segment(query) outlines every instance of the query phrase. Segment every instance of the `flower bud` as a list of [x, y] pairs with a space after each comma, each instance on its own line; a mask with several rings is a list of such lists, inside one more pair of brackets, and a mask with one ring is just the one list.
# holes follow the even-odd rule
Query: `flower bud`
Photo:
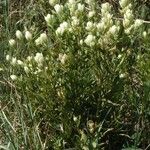
[[93, 141], [92, 144], [93, 148], [96, 149], [97, 145], [96, 141]]
[[125, 78], [127, 76], [125, 75], [127, 74], [123, 73], [118, 76], [121, 78]]
[[65, 54], [60, 53], [58, 59], [58, 61], [59, 59], [61, 63], [64, 64], [65, 64], [65, 63], [67, 59], [67, 55]]
[[137, 55], [137, 60], [140, 60], [141, 56], [139, 55]]
[[114, 35], [118, 33], [118, 29], [116, 25], [113, 25], [109, 30], [109, 34], [110, 32], [113, 36]]
[[125, 12], [124, 17], [124, 18], [129, 20], [133, 20], [133, 14], [132, 10], [129, 9]]
[[56, 5], [59, 1], [60, 0], [49, 0], [49, 4], [52, 6]]
[[78, 117], [74, 116], [73, 117], [74, 122], [77, 122], [78, 121]]
[[13, 46], [11, 47], [15, 46], [16, 42], [14, 39], [10, 39], [9, 42], [10, 46]]
[[122, 8], [124, 8], [128, 5], [130, 1], [128, 0], [120, 0], [120, 2], [119, 3]]
[[26, 66], [24, 66], [24, 69], [25, 73], [29, 73], [29, 68]]
[[136, 19], [134, 25], [135, 29], [136, 28], [140, 27], [143, 23], [144, 22], [140, 19]]
[[25, 33], [25, 37], [29, 42], [32, 38], [32, 34], [28, 31], [26, 31]]
[[62, 28], [58, 27], [56, 31], [56, 35], [61, 35], [65, 32], [64, 31]]
[[11, 58], [10, 55], [6, 55], [6, 59], [8, 62]]
[[111, 11], [111, 7], [109, 3], [107, 1], [105, 4], [104, 2], [101, 6], [101, 11], [102, 15], [104, 15], [110, 12]]
[[16, 38], [20, 40], [23, 38], [23, 35], [21, 31], [19, 30], [17, 30], [16, 33]]
[[32, 56], [28, 56], [27, 58], [27, 62], [28, 60], [29, 62], [34, 58]]
[[64, 21], [64, 22], [60, 24], [60, 27], [66, 29], [68, 28], [68, 23]]
[[46, 33], [42, 33], [39, 38], [35, 40], [36, 45], [39, 45], [45, 43], [47, 41], [47, 37]]
[[95, 2], [95, 0], [86, 0], [86, 3], [90, 5], [93, 5]]
[[80, 42], [80, 45], [83, 45], [83, 40], [80, 40], [79, 44]]
[[94, 47], [95, 43], [96, 37], [90, 34], [91, 35], [88, 35], [84, 41], [87, 45], [92, 47], [93, 45]]
[[126, 28], [130, 26], [131, 22], [130, 20], [126, 19], [124, 19], [123, 22], [123, 26]]
[[17, 61], [16, 57], [13, 57], [11, 61], [12, 66], [13, 65], [16, 65]]
[[46, 33], [42, 33], [40, 36], [41, 41], [43, 42], [47, 41], [47, 37]]
[[68, 0], [68, 3], [72, 5], [73, 5], [77, 2], [74, 0]]
[[13, 81], [17, 80], [17, 76], [15, 75], [10, 75], [10, 77]]
[[33, 67], [34, 66], [30, 63], [29, 62], [28, 66], [31, 70]]
[[92, 28], [95, 28], [94, 23], [89, 21], [88, 23], [87, 21], [86, 30], [90, 31], [94, 29]]
[[78, 11], [83, 12], [85, 7], [84, 4], [78, 3], [77, 7], [78, 9]]
[[47, 22], [47, 23], [49, 26], [52, 22], [54, 18], [54, 16], [50, 14], [46, 14], [48, 15], [44, 17], [46, 22]]
[[133, 32], [133, 25], [131, 25], [131, 26], [127, 28], [124, 30], [126, 34], [129, 34], [127, 35], [131, 34], [132, 30]]
[[103, 22], [101, 22], [96, 25], [97, 30], [101, 30], [100, 31], [104, 29], [105, 27], [105, 23]]
[[75, 16], [73, 16], [72, 19], [71, 25], [74, 26], [78, 26], [79, 24], [79, 19]]
[[112, 20], [112, 14], [108, 13], [107, 15], [106, 13], [106, 19], [104, 16], [103, 20], [104, 18], [104, 22], [108, 23], [109, 22]]
[[143, 37], [146, 38], [147, 36], [147, 32], [145, 30], [143, 33]]
[[117, 58], [120, 59], [122, 56], [120, 53]]
[[38, 64], [42, 64], [44, 60], [43, 54], [41, 53], [36, 53], [36, 57], [35, 55], [34, 59]]
[[65, 22], [61, 23], [59, 27], [57, 28], [56, 33], [57, 35], [61, 35], [67, 30], [69, 26], [67, 22], [63, 21]]
[[22, 66], [24, 64], [21, 60], [17, 60], [17, 64]]
[[88, 17], [91, 18], [95, 15], [95, 11], [91, 11], [88, 13]]
[[54, 7], [54, 8], [56, 12], [57, 14], [58, 12], [58, 14], [62, 12], [63, 8], [63, 5], [56, 4]]
[[37, 46], [41, 44], [40, 38], [37, 38], [35, 41], [35, 42]]

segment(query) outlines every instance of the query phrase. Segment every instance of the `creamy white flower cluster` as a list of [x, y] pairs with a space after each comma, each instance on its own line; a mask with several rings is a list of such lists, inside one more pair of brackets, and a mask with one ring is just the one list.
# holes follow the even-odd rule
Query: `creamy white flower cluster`
[[[67, 22], [67, 20], [62, 20], [63, 16], [66, 12], [69, 13], [66, 11], [69, 11], [71, 17], [70, 18], [72, 18], [72, 23], [70, 23], [74, 26], [77, 26], [79, 21], [78, 18], [79, 15], [84, 12], [85, 8], [85, 5], [79, 1], [73, 0], [69, 0], [63, 5], [60, 4], [58, 0], [50, 0], [49, 2], [51, 6], [53, 6], [54, 11], [52, 11], [52, 14], [48, 14], [45, 16], [45, 20], [47, 24], [47, 25], [52, 26], [53, 23], [56, 18], [60, 18], [58, 19], [62, 21], [61, 22], [60, 27], [58, 27], [58, 32], [61, 33], [62, 31], [62, 34], [65, 27], [65, 24], [62, 23]], [[64, 10], [65, 8], [65, 12]], [[68, 18], [69, 19], [69, 15]]]
[[77, 16], [82, 13], [83, 13], [85, 9], [85, 5], [75, 0], [68, 0], [67, 4], [66, 2], [66, 7], [69, 9], [71, 17], [72, 16]]
[[68, 30], [69, 26], [67, 22], [65, 21], [61, 23], [59, 27], [58, 27], [56, 31], [56, 35], [63, 35], [64, 32]]
[[[115, 36], [118, 33], [119, 27], [113, 24], [112, 16], [111, 11], [111, 7], [109, 3], [105, 3], [101, 5], [101, 18], [100, 22], [94, 22], [92, 21], [95, 16], [96, 12], [94, 11], [96, 11], [93, 6], [95, 5], [95, 0], [89, 0], [84, 3], [79, 0], [80, 1], [72, 0], [68, 0], [64, 6], [58, 3], [58, 1], [53, 0], [51, 1], [50, 2], [51, 6], [53, 6], [54, 10], [55, 11], [51, 13], [53, 14], [48, 14], [45, 18], [47, 25], [52, 26], [55, 19], [58, 17], [61, 21], [59, 25], [55, 30], [56, 36], [64, 36], [62, 35], [66, 32], [69, 32], [75, 34], [77, 34], [74, 32], [84, 32], [85, 36], [86, 35], [85, 39], [80, 39], [81, 42], [79, 43], [83, 44], [83, 42], [90, 47], [95, 45], [97, 37], [97, 33], [100, 36], [101, 33], [105, 34], [107, 30], [107, 35], [110, 34]], [[81, 20], [82, 16], [81, 13], [84, 13], [87, 12], [86, 16], [88, 20], [86, 24], [85, 29], [87, 31], [82, 31], [83, 30], [79, 27], [85, 24], [85, 21]], [[71, 16], [68, 16], [67, 20], [62, 20], [63, 17], [59, 18], [59, 15], [63, 16], [64, 14], [63, 10], [67, 8], [70, 13]], [[85, 4], [88, 4], [88, 10], [86, 10]], [[36, 42], [38, 46], [38, 44], [40, 40], [38, 38]], [[86, 32], [89, 34], [87, 36]], [[77, 29], [80, 28], [79, 30]]]
[[[15, 57], [11, 57], [10, 55], [6, 55], [6, 61], [9, 62], [16, 70], [19, 67], [23, 68], [24, 72], [28, 75], [29, 74], [37, 75], [42, 72], [45, 71], [47, 71], [48, 67], [47, 65], [44, 65], [46, 60], [50, 60], [48, 58], [43, 56], [43, 53], [41, 53], [37, 52], [34, 56], [29, 56], [24, 60], [23, 61], [19, 59], [18, 59]], [[68, 58], [68, 55], [64, 53], [59, 53], [57, 61], [58, 60], [62, 65], [66, 65], [65, 64]], [[13, 73], [10, 77], [13, 81], [17, 80], [18, 77], [14, 74]]]
[[[42, 72], [43, 69], [46, 69], [46, 67], [43, 67], [44, 59], [45, 61], [43, 54], [41, 53], [36, 53], [35, 56], [29, 56], [24, 60], [23, 61], [19, 59], [18, 59], [15, 57], [11, 57], [10, 55], [6, 55], [6, 61], [8, 61], [16, 70], [19, 67], [23, 68], [24, 72], [27, 74], [37, 74], [41, 72]], [[14, 74], [9, 77], [13, 80], [17, 80], [18, 77]]]
[[67, 54], [60, 53], [58, 57], [58, 60], [62, 63], [60, 64], [65, 64], [68, 58]]
[[134, 21], [134, 17], [132, 9], [132, 3], [131, 5], [130, 0], [120, 0], [120, 2], [119, 2], [122, 9], [123, 17], [124, 15], [123, 21], [123, 25], [125, 29], [125, 33], [128, 34], [132, 33], [131, 32], [136, 30], [142, 25], [143, 21], [140, 19], [135, 19]]
[[[25, 38], [27, 41], [31, 41], [32, 40], [32, 36], [31, 32], [27, 31], [26, 30], [24, 36], [23, 33], [19, 30], [17, 30], [15, 36], [16, 34], [16, 39], [21, 40], [25, 37]], [[16, 40], [14, 39], [10, 39], [9, 41], [9, 45], [12, 47], [14, 47], [16, 44]]]
[[101, 6], [101, 19], [99, 23], [98, 22], [96, 26], [97, 28], [97, 33], [98, 33], [100, 37], [98, 41], [99, 44], [102, 45], [106, 45], [106, 46], [114, 42], [114, 40], [117, 36], [119, 32], [120, 27], [118, 23], [113, 20], [113, 14], [111, 12], [111, 8], [110, 4], [106, 2], [107, 3], [103, 3]]
[[[110, 42], [109, 40], [111, 35], [115, 36], [115, 34], [116, 36], [119, 30], [119, 28], [118, 26], [113, 24], [113, 22], [112, 17], [113, 17], [111, 13], [111, 7], [109, 3], [103, 3], [101, 6], [101, 18], [99, 22], [97, 23], [98, 22], [89, 21], [86, 23], [86, 27], [85, 28], [89, 34], [84, 41], [86, 44], [86, 45], [90, 46], [90, 47], [95, 45], [97, 43], [101, 44], [102, 43], [105, 41], [105, 43], [109, 41]], [[95, 13], [94, 11], [89, 11], [88, 18], [92, 17], [96, 14]], [[103, 38], [100, 37], [104, 36], [103, 37]]]
[[125, 33], [129, 34], [133, 28], [133, 24], [134, 18], [132, 10], [131, 6], [132, 8], [132, 6], [129, 2], [129, 0], [121, 0], [120, 2], [121, 8], [122, 6], [122, 11], [124, 16], [123, 23], [123, 25], [125, 29]]
[[46, 14], [48, 15], [44, 17], [47, 24], [47, 25], [51, 26], [54, 20], [54, 15], [48, 14]]
[[44, 33], [40, 34], [40, 35], [35, 41], [36, 45], [41, 45], [47, 42], [48, 38], [47, 39], [47, 34], [45, 33]]
[[[11, 39], [9, 40], [9, 44], [12, 48], [13, 47], [17, 46], [17, 41], [15, 40], [19, 40], [18, 42], [19, 44], [19, 41], [24, 39], [25, 38], [27, 42], [33, 41], [33, 36], [31, 32], [27, 30], [25, 32], [23, 36], [23, 33], [19, 30], [17, 30], [15, 34], [16, 35], [16, 39]], [[48, 40], [47, 34], [44, 32], [45, 33], [41, 33], [39, 37], [35, 40], [35, 44], [38, 46], [39, 45], [47, 44], [46, 43]], [[13, 61], [12, 62], [14, 65]], [[13, 60], [15, 60], [14, 58]], [[8, 56], [7, 57], [8, 59]]]
[[[57, 41], [59, 38], [58, 43], [61, 39], [64, 43], [66, 43], [71, 39], [75, 40], [82, 46], [92, 47], [97, 46], [102, 46], [106, 47], [112, 44], [114, 44], [116, 39], [117, 39], [120, 28], [121, 22], [122, 20], [116, 21], [113, 17], [111, 6], [108, 2], [102, 4], [101, 7], [97, 6], [96, 8], [96, 0], [87, 0], [83, 1], [79, 0], [68, 0], [63, 6], [60, 2], [60, 0], [49, 0], [49, 4], [53, 7], [51, 13], [46, 14], [44, 18], [49, 29], [45, 31], [39, 35], [39, 37], [34, 40], [34, 38], [31, 32], [27, 30], [23, 33], [17, 29], [16, 34], [16, 39], [10, 39], [9, 44], [13, 47], [17, 45], [17, 41], [24, 39], [28, 42], [34, 41], [34, 44], [39, 48], [44, 45], [48, 45], [48, 41]], [[124, 30], [126, 34], [130, 35], [132, 31], [134, 31], [142, 25], [143, 21], [139, 19], [134, 20], [132, 9], [131, 0], [121, 0], [119, 1], [121, 8], [121, 12], [123, 16], [123, 24]], [[42, 69], [44, 62], [45, 58], [41, 52], [39, 52], [32, 56], [29, 56], [24, 62], [16, 59], [16, 57], [11, 58], [8, 54], [5, 59], [10, 62], [12, 66], [18, 65], [23, 66], [26, 73], [29, 73], [32, 69], [32, 63], [29, 62], [35, 62], [37, 67], [39, 70], [37, 72]], [[58, 53], [58, 59], [61, 64], [65, 64], [68, 57], [66, 52], [62, 53]], [[147, 36], [147, 31], [143, 31], [143, 37], [146, 38]], [[47, 40], [52, 37], [53, 39]], [[36, 74], [35, 71], [32, 72]], [[67, 32], [67, 36], [65, 36], [66, 34]]]
[[102, 31], [105, 31], [109, 29], [113, 24], [113, 22], [112, 17], [113, 17], [111, 13], [111, 7], [109, 3], [105, 3], [101, 5], [101, 15], [102, 15], [100, 23], [97, 24], [97, 28]]

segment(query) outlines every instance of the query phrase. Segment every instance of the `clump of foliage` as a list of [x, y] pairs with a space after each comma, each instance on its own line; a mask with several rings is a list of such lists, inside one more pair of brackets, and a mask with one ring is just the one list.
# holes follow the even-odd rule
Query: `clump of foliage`
[[[49, 0], [49, 12], [43, 11], [44, 15], [43, 20], [31, 27], [27, 27], [23, 30], [17, 30], [13, 37], [8, 40], [9, 50], [5, 54], [6, 57], [5, 64], [1, 64], [1, 70], [3, 89], [9, 93], [2, 102], [1, 117], [1, 131], [4, 136], [2, 148], [9, 149], [62, 149], [71, 148], [87, 150], [95, 149], [120, 149], [128, 147], [137, 148], [148, 148], [150, 141], [148, 137], [150, 137], [149, 126], [150, 109], [149, 94], [150, 87], [149, 82], [149, 62], [146, 61], [149, 59], [150, 41], [150, 32], [148, 29], [147, 22], [134, 16], [134, 6], [130, 0], [120, 0], [117, 17], [116, 17], [111, 5], [107, 2], [100, 5], [96, 0], [69, 0], [65, 2], [61, 2], [58, 0]], [[45, 26], [42, 22], [45, 21]], [[42, 28], [38, 27], [41, 24]]]

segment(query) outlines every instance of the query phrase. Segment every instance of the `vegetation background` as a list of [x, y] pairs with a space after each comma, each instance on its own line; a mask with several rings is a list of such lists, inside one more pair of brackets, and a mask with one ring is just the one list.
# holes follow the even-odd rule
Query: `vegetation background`
[[[0, 149], [13, 150], [28, 149], [26, 150], [70, 149], [97, 150], [101, 149], [110, 150], [133, 149], [142, 149], [146, 150], [150, 149], [150, 52], [150, 0], [137, 0], [127, 1], [132, 3], [132, 9], [134, 18], [139, 18], [145, 20], [142, 26], [133, 33], [125, 34], [123, 25], [119, 23], [120, 29], [117, 38], [103, 44], [101, 46], [97, 45], [93, 47], [86, 45], [86, 42], [81, 46], [78, 41], [83, 37], [85, 38], [89, 33], [83, 28], [88, 19], [86, 16], [90, 7], [82, 14], [81, 21], [81, 28], [77, 28], [73, 34], [65, 33], [62, 37], [55, 35], [56, 28], [62, 21], [62, 19], [70, 19], [71, 17], [67, 10], [63, 12], [61, 17], [56, 15], [57, 19], [51, 28], [46, 22], [44, 18], [48, 13], [53, 13], [53, 6], [50, 5], [48, 0], [1, 0], [0, 3]], [[38, 67], [42, 70], [37, 75], [30, 72], [26, 72], [19, 66], [13, 65], [6, 60], [6, 55], [19, 59], [30, 65], [26, 59], [29, 55], [35, 57], [38, 52], [42, 52], [44, 56], [44, 64], [41, 68], [37, 66], [33, 59], [32, 65], [34, 72]], [[95, 22], [102, 16], [97, 17], [101, 10], [101, 4], [108, 2], [112, 6], [111, 13], [114, 14], [114, 23], [116, 26], [118, 20], [122, 21], [121, 7], [118, 0], [96, 0], [94, 7], [97, 15], [92, 19], [89, 20]], [[27, 41], [25, 38], [17, 42], [17, 47], [10, 47], [9, 40], [15, 37], [16, 30], [21, 30], [24, 34], [28, 29], [33, 35], [33, 40]], [[40, 46], [36, 46], [34, 42], [42, 32], [47, 33], [48, 41]], [[67, 54], [67, 59], [64, 65], [59, 58], [60, 55]], [[13, 73], [20, 77], [17, 81], [13, 81], [10, 77]], [[66, 1], [61, 0], [61, 4], [65, 5]], [[107, 38], [104, 33], [101, 38]], [[47, 71], [42, 68], [48, 67]], [[91, 34], [95, 34], [94, 30]]]

